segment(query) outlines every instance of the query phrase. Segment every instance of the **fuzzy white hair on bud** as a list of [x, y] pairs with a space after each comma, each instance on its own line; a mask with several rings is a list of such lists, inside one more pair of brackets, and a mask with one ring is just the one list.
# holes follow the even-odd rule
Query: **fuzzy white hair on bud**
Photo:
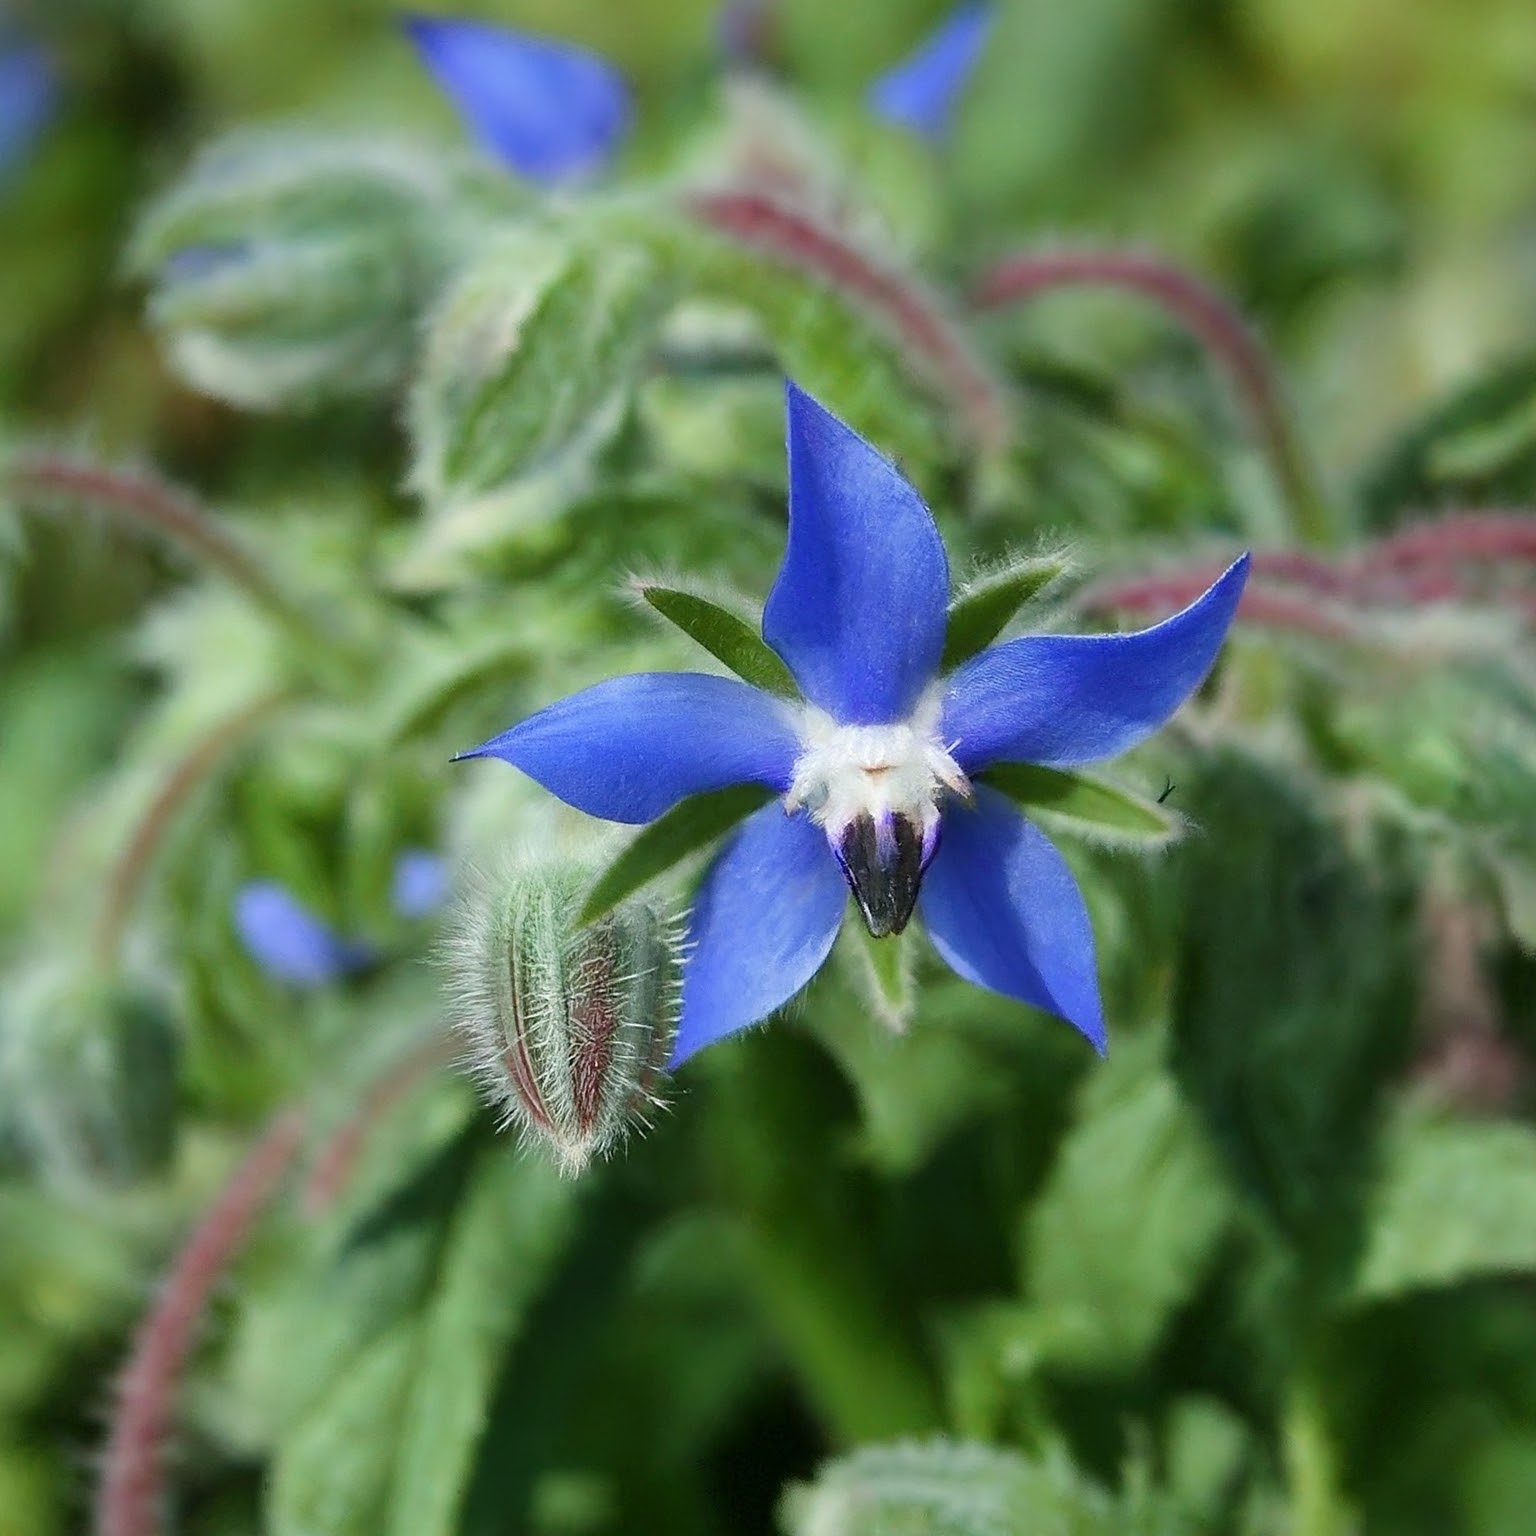
[[581, 1173], [593, 1156], [606, 1156], [664, 1104], [659, 1092], [675, 1034], [680, 1000], [681, 936], [677, 918], [655, 902], [633, 899], [585, 927], [576, 921], [594, 873], [581, 862], [531, 859], [473, 880], [450, 925], [444, 953], [453, 1022], [468, 1046], [463, 1063], [507, 1126], [515, 1126], [525, 1141], [545, 1145], [568, 1175]]

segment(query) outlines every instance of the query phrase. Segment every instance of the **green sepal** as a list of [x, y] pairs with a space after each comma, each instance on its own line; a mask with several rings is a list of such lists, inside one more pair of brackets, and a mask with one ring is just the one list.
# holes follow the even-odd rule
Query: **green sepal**
[[691, 854], [714, 840], [774, 797], [773, 790], [754, 784], [741, 784], [687, 798], [639, 833], [595, 881], [577, 918], [578, 925], [590, 924]]
[[1023, 607], [1069, 570], [1072, 561], [1064, 554], [1056, 553], [1020, 559], [976, 578], [959, 593], [949, 606], [945, 644], [941, 665], [944, 670], [952, 669], [984, 650]]
[[1145, 845], [1164, 843], [1177, 839], [1184, 827], [1183, 818], [1172, 809], [1118, 785], [1080, 773], [1026, 764], [1001, 763], [992, 765], [979, 776], [980, 782], [991, 785], [1028, 811], [1043, 812], [1068, 826], [1101, 840]]
[[761, 638], [753, 624], [745, 616], [695, 592], [645, 582], [637, 586], [642, 597], [656, 611], [749, 684], [779, 696], [798, 697], [799, 691], [786, 665]]

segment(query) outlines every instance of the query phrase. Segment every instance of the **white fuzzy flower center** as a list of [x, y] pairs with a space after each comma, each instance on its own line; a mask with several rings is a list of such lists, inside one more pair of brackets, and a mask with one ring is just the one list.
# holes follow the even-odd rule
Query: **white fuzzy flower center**
[[939, 734], [939, 699], [936, 693], [925, 698], [909, 720], [881, 725], [841, 725], [819, 710], [807, 709], [801, 723], [802, 749], [785, 803], [790, 810], [804, 808], [835, 842], [840, 832], [864, 816], [880, 827], [901, 815], [930, 835], [937, 825], [939, 803], [946, 792], [967, 796], [970, 785]]

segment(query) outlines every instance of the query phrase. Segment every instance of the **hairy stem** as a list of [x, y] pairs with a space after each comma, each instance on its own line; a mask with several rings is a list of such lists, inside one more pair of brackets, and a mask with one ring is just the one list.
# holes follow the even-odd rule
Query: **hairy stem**
[[1052, 289], [1075, 286], [1116, 288], [1152, 301], [1196, 339], [1229, 378], [1291, 512], [1296, 534], [1304, 541], [1325, 546], [1337, 541], [1338, 529], [1287, 407], [1270, 355], [1234, 306], [1216, 289], [1178, 267], [1143, 253], [1106, 250], [1061, 251], [1023, 254], [1005, 259], [982, 276], [971, 295], [978, 308], [993, 309], [1020, 303]]
[[296, 1109], [281, 1113], [268, 1126], [198, 1224], [170, 1270], [155, 1305], [141, 1324], [121, 1383], [97, 1494], [94, 1524], [95, 1536], [158, 1536], [164, 1527], [166, 1441], [169, 1435], [176, 1391], [211, 1293], [277, 1189], [301, 1142], [305, 1117]]
[[104, 970], [116, 966], [129, 917], [143, 889], [155, 857], [182, 807], [207, 783], [229, 752], [274, 714], [286, 700], [286, 693], [274, 692], [258, 698], [213, 728], [174, 765], [140, 818], [107, 877], [104, 896], [93, 939], [93, 951]]
[[341, 1197], [350, 1184], [369, 1135], [378, 1122], [432, 1071], [452, 1058], [452, 1044], [445, 1036], [435, 1035], [404, 1054], [401, 1059], [383, 1071], [367, 1091], [356, 1111], [320, 1148], [303, 1183], [301, 1204], [310, 1217], [320, 1217]]
[[762, 190], [692, 191], [683, 202], [688, 213], [721, 234], [760, 250], [791, 267], [810, 274], [880, 317], [953, 401], [974, 442], [988, 453], [1000, 451], [1010, 436], [1009, 405], [1001, 387], [975, 353], [969, 338], [917, 282], [874, 261], [845, 236], [798, 208]]
[[241, 589], [253, 602], [306, 644], [327, 647], [335, 642], [319, 628], [313, 615], [275, 580], [271, 572], [248, 551], [211, 514], [186, 493], [148, 476], [121, 471], [57, 455], [25, 452], [12, 457], [0, 473], [13, 495], [49, 506], [65, 503], [100, 511], [170, 542]]

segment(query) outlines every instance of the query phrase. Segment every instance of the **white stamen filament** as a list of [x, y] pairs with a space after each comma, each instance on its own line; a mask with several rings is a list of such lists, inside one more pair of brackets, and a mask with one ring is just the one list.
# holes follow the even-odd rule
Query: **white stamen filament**
[[939, 804], [946, 792], [969, 798], [970, 785], [939, 733], [940, 700], [936, 691], [925, 696], [908, 720], [880, 725], [842, 725], [820, 711], [807, 707], [801, 721], [802, 750], [785, 803], [789, 810], [804, 808], [833, 840], [860, 816], [869, 816], [878, 826], [901, 814], [930, 833], [937, 824]]

